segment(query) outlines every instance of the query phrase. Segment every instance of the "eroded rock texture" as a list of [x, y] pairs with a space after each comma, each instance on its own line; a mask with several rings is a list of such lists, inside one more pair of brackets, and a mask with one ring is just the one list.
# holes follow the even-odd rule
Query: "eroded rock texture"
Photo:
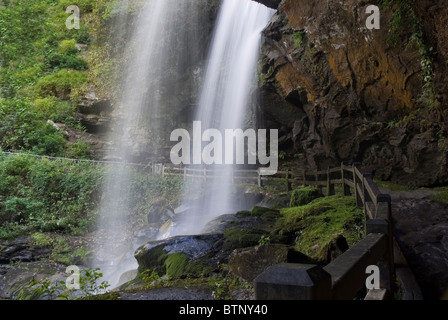
[[[260, 107], [266, 126], [280, 129], [280, 147], [292, 154], [302, 154], [304, 165], [314, 169], [324, 169], [344, 161], [359, 161], [378, 178], [416, 186], [431, 185], [444, 182], [448, 178], [447, 163], [446, 117], [447, 84], [444, 78], [447, 68], [448, 46], [446, 26], [448, 22], [447, 1], [422, 1], [411, 5], [413, 16], [406, 14], [400, 24], [394, 22], [394, 12], [400, 9], [398, 5], [387, 8], [376, 1], [335, 1], [283, 0], [279, 6], [278, 11], [264, 32], [259, 93], [261, 97]], [[424, 99], [425, 86], [421, 43], [425, 45], [425, 54], [431, 53], [430, 59], [433, 72], [428, 87], [431, 91], [431, 99]], [[381, 12], [381, 28], [377, 30], [367, 30], [366, 19], [371, 15], [366, 13], [366, 7], [371, 4], [379, 5]], [[420, 42], [412, 40], [418, 33], [419, 27], [425, 38]], [[395, 42], [390, 40], [395, 35]]]

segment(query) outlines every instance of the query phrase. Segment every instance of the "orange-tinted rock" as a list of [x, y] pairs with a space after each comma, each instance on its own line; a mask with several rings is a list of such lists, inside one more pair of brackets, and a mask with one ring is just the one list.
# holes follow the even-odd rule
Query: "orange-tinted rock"
[[448, 56], [447, 5], [432, 4], [427, 0], [414, 5], [413, 9], [428, 37], [427, 45], [438, 49], [432, 61], [435, 72], [432, 81], [435, 107], [422, 100], [424, 89], [423, 72], [421, 64], [422, 56], [414, 42], [410, 41], [414, 32], [408, 21], [399, 31], [399, 40], [394, 46], [389, 40], [389, 25], [395, 9], [381, 8], [381, 30], [369, 30], [366, 26], [366, 8], [369, 4], [353, 0], [345, 1], [334, 1], [284, 0], [264, 33], [262, 52], [262, 69], [263, 74], [260, 92], [262, 96], [260, 109], [264, 114], [267, 126], [280, 128], [282, 143], [279, 148], [286, 148], [289, 152], [303, 154], [304, 164], [316, 169], [324, 169], [329, 165], [338, 165], [342, 161], [360, 161], [380, 179], [391, 179], [397, 182], [415, 185], [424, 185], [447, 182], [448, 178], [448, 158], [446, 100], [448, 96], [448, 85], [444, 77], [448, 69]]

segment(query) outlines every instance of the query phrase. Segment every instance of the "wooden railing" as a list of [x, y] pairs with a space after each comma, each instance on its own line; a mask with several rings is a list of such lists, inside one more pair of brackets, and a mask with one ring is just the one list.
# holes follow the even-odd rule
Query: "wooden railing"
[[363, 172], [359, 163], [352, 164], [342, 163], [340, 167], [312, 173], [304, 174], [303, 183], [323, 189], [327, 195], [335, 194], [335, 186], [340, 185], [341, 192], [345, 195], [354, 195], [358, 206], [362, 207], [366, 216], [365, 231], [366, 237], [326, 266], [286, 263], [270, 267], [255, 279], [255, 285], [256, 299], [264, 300], [269, 299], [345, 299], [354, 299], [366, 283], [366, 271], [369, 266], [377, 266], [380, 271], [381, 289], [368, 290], [365, 299], [385, 299], [394, 297], [394, 290], [395, 276], [393, 250], [393, 239], [391, 221], [391, 197], [387, 194], [382, 194], [377, 186], [373, 181], [371, 174]]
[[305, 184], [303, 171], [278, 171], [273, 175], [262, 175], [260, 169], [245, 169], [206, 167], [199, 168], [191, 167], [182, 167], [159, 165], [160, 167], [155, 171], [164, 175], [179, 176], [186, 178], [194, 178], [206, 180], [212, 179], [218, 177], [222, 177], [230, 175], [233, 184], [255, 184], [261, 187], [270, 183], [278, 185], [283, 184], [288, 191], [292, 189], [293, 184], [299, 185], [300, 184]]

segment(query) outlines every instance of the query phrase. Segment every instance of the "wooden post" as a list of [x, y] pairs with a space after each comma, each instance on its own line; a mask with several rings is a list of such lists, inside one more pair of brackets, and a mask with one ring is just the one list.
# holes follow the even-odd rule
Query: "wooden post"
[[331, 183], [331, 180], [330, 167], [328, 167], [327, 172], [327, 196], [330, 196], [335, 194], [334, 184]]
[[394, 245], [392, 224], [391, 205], [391, 196], [388, 194], [378, 194], [377, 197], [377, 205], [376, 216], [381, 219], [385, 219], [388, 223], [387, 225], [388, 243], [388, 251], [385, 257], [389, 278], [388, 289], [392, 297], [394, 296], [395, 288], [395, 275], [394, 252]]
[[262, 187], [262, 178], [260, 172], [260, 168], [257, 169], [258, 186], [261, 187]]
[[345, 163], [347, 162], [342, 162], [341, 165], [341, 179], [343, 191], [343, 195], [345, 196], [349, 196], [350, 194], [350, 188], [349, 186], [345, 184], [345, 173], [344, 175], [345, 170], [344, 167], [349, 164]]
[[290, 263], [283, 263], [269, 267], [254, 280], [255, 300], [328, 300], [332, 298], [331, 277], [324, 269], [317, 265], [313, 265]]
[[290, 174], [288, 170], [286, 173], [286, 189], [288, 193], [291, 189], [291, 182], [289, 180], [289, 176]]
[[353, 170], [353, 180], [354, 184], [355, 194], [356, 203], [358, 207], [362, 207], [363, 206], [361, 197], [360, 196], [358, 192], [357, 185], [358, 187], [357, 176], [356, 171], [360, 169], [357, 169], [360, 167], [360, 163], [356, 162], [352, 164]]
[[322, 185], [319, 184], [319, 174], [317, 171], [315, 174], [315, 187], [319, 189], [322, 194]]

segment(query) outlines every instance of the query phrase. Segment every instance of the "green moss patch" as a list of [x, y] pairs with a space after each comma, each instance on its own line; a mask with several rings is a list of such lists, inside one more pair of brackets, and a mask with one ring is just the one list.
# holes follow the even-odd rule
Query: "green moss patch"
[[440, 188], [435, 188], [432, 190], [437, 191], [438, 191], [438, 193], [431, 196], [430, 195], [430, 199], [436, 201], [440, 201], [448, 204], [448, 187], [438, 187]]
[[305, 205], [318, 198], [323, 197], [323, 195], [320, 190], [314, 187], [309, 186], [305, 186], [295, 190], [292, 192], [290, 200], [290, 207], [293, 207]]
[[284, 236], [299, 251], [315, 259], [319, 260], [323, 248], [340, 235], [342, 235], [346, 238], [349, 245], [352, 245], [361, 239], [364, 222], [364, 216], [361, 209], [356, 206], [354, 197], [346, 197], [338, 195], [323, 198], [319, 198], [306, 205], [297, 207], [288, 208], [281, 210], [283, 217], [277, 221], [274, 232], [273, 233]]
[[168, 256], [165, 261], [166, 273], [167, 274], [172, 278], [180, 278], [185, 272], [186, 266], [188, 265], [189, 257], [182, 253], [175, 253]]
[[255, 229], [238, 228], [234, 227], [236, 228], [231, 228], [224, 230], [225, 243], [225, 247], [234, 249], [248, 247], [257, 245], [262, 236], [269, 233], [263, 230]]
[[163, 247], [165, 246], [161, 245], [152, 249], [147, 253], [145, 255], [145, 261], [139, 261], [139, 274], [141, 274], [148, 270], [150, 270], [156, 274], [163, 275], [168, 275], [172, 279], [177, 279], [185, 277], [190, 277], [194, 278], [208, 275], [213, 268], [206, 262], [210, 260], [210, 257], [206, 255], [196, 260], [192, 261], [186, 254], [179, 252], [169, 254]]

